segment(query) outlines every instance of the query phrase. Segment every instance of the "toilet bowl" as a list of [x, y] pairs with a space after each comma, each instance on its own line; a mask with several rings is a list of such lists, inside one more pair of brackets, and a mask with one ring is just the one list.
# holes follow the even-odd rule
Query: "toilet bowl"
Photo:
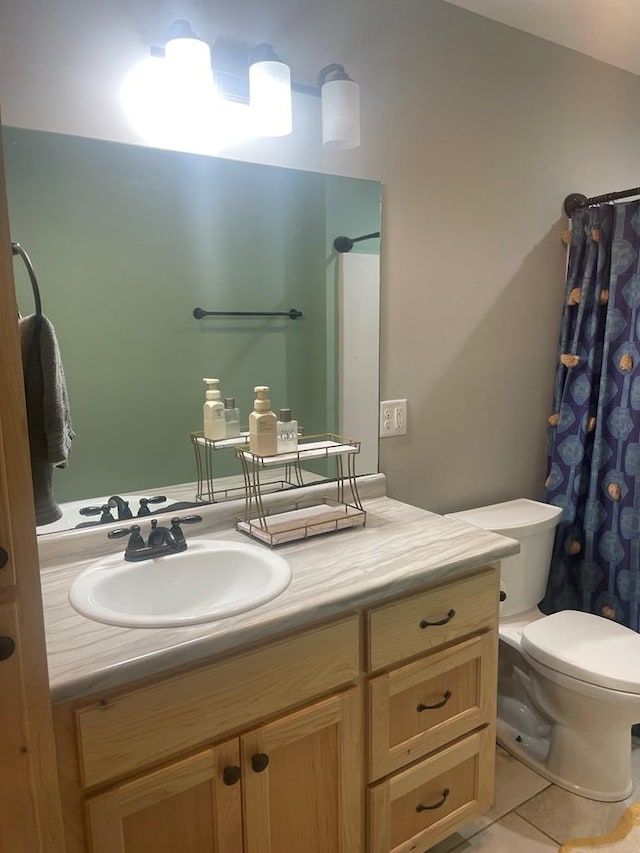
[[619, 624], [588, 613], [565, 610], [546, 617], [537, 607], [545, 592], [555, 531], [562, 509], [547, 504], [521, 499], [446, 516], [517, 539], [522, 547], [519, 555], [505, 559], [501, 566], [501, 603], [499, 628], [498, 697], [497, 739], [501, 746], [544, 777], [571, 792], [599, 801], [619, 801], [631, 794], [631, 725], [640, 721], [640, 635]]

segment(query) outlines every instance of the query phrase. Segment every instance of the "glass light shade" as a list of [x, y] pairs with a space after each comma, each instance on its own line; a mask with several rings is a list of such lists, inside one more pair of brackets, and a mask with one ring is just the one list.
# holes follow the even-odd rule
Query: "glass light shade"
[[360, 111], [359, 84], [349, 79], [336, 79], [324, 83], [321, 90], [322, 106], [322, 123], [323, 145], [330, 148], [343, 149], [354, 148], [360, 146]]
[[255, 130], [258, 135], [275, 137], [289, 135], [292, 131], [292, 107], [290, 69], [286, 64], [275, 60], [253, 62], [249, 68], [249, 97], [250, 107], [255, 123]]
[[165, 58], [170, 62], [172, 67], [182, 73], [192, 75], [211, 75], [211, 55], [209, 45], [200, 39], [189, 37], [181, 37], [171, 39], [165, 43]]

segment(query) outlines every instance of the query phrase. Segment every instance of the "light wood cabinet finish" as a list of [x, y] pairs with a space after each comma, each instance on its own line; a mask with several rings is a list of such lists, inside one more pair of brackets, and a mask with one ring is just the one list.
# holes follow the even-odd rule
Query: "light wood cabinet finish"
[[[354, 689], [252, 731], [241, 738], [242, 764], [246, 822], [245, 853], [283, 853], [303, 850], [307, 853], [357, 853], [361, 848], [361, 785], [362, 727], [359, 691]], [[265, 770], [256, 773], [252, 767], [253, 757], [267, 755], [269, 762]]]
[[239, 781], [228, 785], [223, 780], [224, 768], [239, 767], [239, 747], [236, 739], [120, 785], [104, 793], [86, 800], [87, 823], [92, 853], [223, 853], [243, 853], [241, 789]]
[[489, 631], [372, 679], [368, 686], [370, 723], [369, 734], [369, 781], [374, 781], [425, 755], [475, 728], [492, 723], [495, 718], [496, 697], [495, 693], [497, 654], [495, 635]]
[[429, 650], [449, 643], [495, 625], [498, 593], [495, 568], [489, 568], [470, 577], [454, 581], [402, 600], [373, 609], [369, 613], [368, 652], [367, 661], [368, 671], [372, 672], [395, 664], [404, 659], [419, 655]]
[[[359, 853], [361, 834], [361, 776], [358, 770], [361, 757], [361, 701], [356, 687], [245, 734], [240, 737], [124, 783], [87, 800], [86, 809], [91, 853], [280, 853], [304, 850], [308, 853]], [[225, 769], [238, 771], [225, 785]]]
[[[22, 369], [4, 176], [0, 146], [0, 544], [6, 555], [0, 568], [0, 637], [10, 638], [16, 649], [0, 663], [0, 850], [6, 853], [62, 853], [64, 846], [48, 680], [36, 535]], [[32, 306], [24, 306], [26, 313]]]
[[[367, 853], [424, 853], [463, 823], [490, 807], [494, 793], [499, 568], [494, 566], [460, 580], [372, 610], [368, 620], [368, 665], [370, 671], [396, 664], [395, 668], [368, 680], [368, 781], [377, 783], [369, 786], [367, 798]], [[402, 666], [402, 656], [411, 660]]]
[[184, 674], [166, 678], [143, 689], [132, 690], [110, 698], [103, 698], [76, 711], [83, 787], [91, 787], [114, 779], [262, 720], [287, 707], [295, 706], [356, 679], [359, 673], [360, 641], [358, 616], [354, 615], [335, 623], [272, 643], [263, 648], [231, 657]]
[[491, 726], [480, 730], [370, 788], [368, 798], [369, 831], [370, 845], [367, 853], [424, 853], [435, 844], [453, 832], [458, 825], [489, 808], [493, 799], [495, 754], [495, 728]]

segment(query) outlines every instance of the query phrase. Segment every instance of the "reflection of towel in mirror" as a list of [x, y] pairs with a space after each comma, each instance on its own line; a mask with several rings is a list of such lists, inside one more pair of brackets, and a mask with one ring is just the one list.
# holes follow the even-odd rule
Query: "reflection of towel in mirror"
[[44, 316], [31, 315], [20, 320], [20, 330], [33, 486], [37, 524], [49, 524], [61, 517], [61, 511], [53, 497], [52, 484], [53, 467], [65, 466], [74, 434], [71, 423], [68, 398], [63, 368], [54, 328], [50, 321]]

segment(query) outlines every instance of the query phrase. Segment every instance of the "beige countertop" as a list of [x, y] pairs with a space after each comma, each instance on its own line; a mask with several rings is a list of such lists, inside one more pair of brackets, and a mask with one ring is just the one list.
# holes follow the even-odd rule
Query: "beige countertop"
[[[52, 700], [61, 701], [124, 685], [133, 681], [302, 628], [460, 574], [518, 552], [518, 542], [384, 497], [367, 498], [365, 489], [366, 527], [351, 529], [281, 546], [276, 551], [290, 563], [293, 578], [288, 588], [274, 600], [242, 615], [189, 627], [144, 629], [115, 627], [95, 622], [78, 614], [68, 602], [68, 590], [75, 577], [96, 557], [96, 534], [79, 549], [76, 544], [74, 558], [62, 556], [70, 547], [60, 540], [41, 548], [44, 611]], [[200, 535], [238, 541], [254, 541], [233, 529], [227, 516], [205, 519]], [[107, 546], [110, 551], [123, 550], [122, 541]], [[102, 548], [105, 543], [105, 531], [99, 534]]]

